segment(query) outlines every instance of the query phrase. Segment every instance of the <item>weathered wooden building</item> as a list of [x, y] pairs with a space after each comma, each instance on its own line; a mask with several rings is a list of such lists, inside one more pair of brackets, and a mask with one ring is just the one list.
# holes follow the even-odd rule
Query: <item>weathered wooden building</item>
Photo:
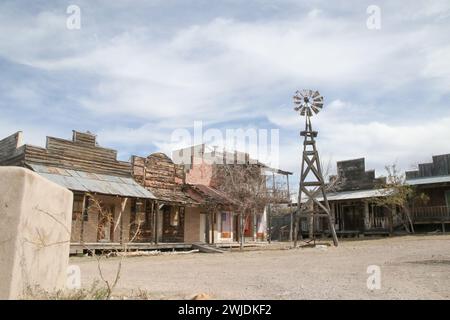
[[47, 137], [45, 148], [22, 143], [22, 132], [18, 132], [0, 141], [0, 165], [17, 166], [27, 167], [53, 182], [65, 187], [74, 193], [73, 216], [71, 235], [72, 248], [82, 250], [86, 248], [98, 248], [97, 244], [104, 245], [108, 243], [118, 245], [130, 241], [134, 236], [132, 219], [142, 208], [141, 203], [157, 199], [152, 193], [135, 182], [131, 174], [131, 163], [117, 160], [117, 151], [102, 147], [97, 144], [95, 134], [73, 131], [72, 140], [68, 140], [51, 137]]
[[152, 241], [161, 242], [198, 242], [200, 239], [200, 231], [195, 227], [199, 224], [200, 216], [200, 209], [201, 199], [194, 200], [194, 197], [190, 197], [188, 187], [184, 182], [184, 172], [182, 167], [175, 165], [169, 157], [162, 153], [154, 153], [145, 158], [137, 156], [133, 156], [131, 160], [133, 171], [133, 176], [137, 182], [148, 190], [152, 192], [158, 200], [152, 204], [150, 202], [145, 205], [145, 215], [140, 219], [144, 222], [140, 240], [146, 242]]
[[[220, 243], [233, 241], [235, 235], [231, 226], [231, 215], [233, 211], [234, 202], [226, 194], [207, 184], [204, 180], [194, 181], [189, 178], [189, 173], [185, 166], [175, 163], [166, 155], [162, 153], [154, 153], [145, 158], [136, 156], [132, 156], [133, 173], [135, 180], [151, 192], [158, 198], [157, 205], [162, 213], [158, 215], [152, 215], [145, 219], [149, 225], [159, 224], [160, 234], [160, 241], [184, 242], [193, 243]], [[152, 235], [152, 230], [145, 230], [144, 234]]]
[[445, 231], [446, 224], [450, 224], [450, 154], [433, 156], [431, 163], [418, 164], [418, 170], [410, 171], [406, 171], [406, 182], [416, 188], [418, 193], [423, 193], [427, 195], [428, 199], [427, 203], [421, 203], [413, 204], [412, 211], [412, 218], [415, 225], [429, 225], [436, 224], [441, 226], [443, 231]]
[[[374, 202], [374, 198], [387, 196], [386, 190], [379, 188], [386, 183], [386, 178], [376, 178], [374, 170], [366, 171], [364, 158], [350, 160], [337, 162], [337, 176], [331, 178], [337, 181], [334, 187], [327, 193], [327, 197], [330, 204], [332, 216], [335, 218], [335, 228], [338, 234], [342, 235], [347, 234], [387, 234], [391, 228], [394, 228], [401, 222], [390, 219], [391, 215], [390, 209], [376, 205]], [[326, 219], [316, 219], [314, 227], [315, 231], [321, 233], [329, 229]], [[309, 231], [311, 222], [307, 218], [302, 221], [302, 230], [306, 235]]]
[[[270, 168], [250, 157], [247, 153], [237, 152], [218, 151], [214, 148], [210, 148], [204, 144], [194, 146], [173, 151], [173, 157], [180, 166], [184, 168], [186, 184], [191, 186], [204, 195], [214, 196], [224, 205], [214, 210], [207, 206], [203, 206], [203, 213], [200, 224], [202, 229], [207, 230], [206, 242], [227, 243], [239, 241], [240, 220], [233, 204], [234, 200], [222, 190], [223, 177], [221, 175], [220, 167], [226, 165], [231, 169], [250, 164], [263, 174], [267, 174], [267, 180], [266, 192], [272, 195], [272, 199], [277, 199], [277, 203], [290, 203], [289, 190], [289, 177], [293, 173], [286, 171]], [[247, 241], [265, 241], [268, 236], [267, 231], [270, 227], [270, 217], [268, 217], [268, 210], [270, 206], [266, 206], [257, 213], [246, 215], [244, 221], [244, 236]], [[277, 178], [283, 177], [285, 183], [276, 185]]]
[[71, 234], [72, 249], [76, 251], [104, 248], [120, 248], [124, 243], [133, 248], [168, 248], [172, 245], [180, 248], [196, 242], [215, 242], [229, 233], [224, 224], [220, 235], [214, 233], [213, 225], [216, 221], [216, 216], [210, 216], [210, 211], [232, 212], [233, 201], [218, 190], [202, 184], [186, 184], [186, 172], [184, 167], [173, 163], [169, 157], [162, 153], [155, 153], [145, 157], [133, 156], [130, 162], [117, 160], [117, 151], [99, 146], [93, 134], [73, 131], [72, 141], [48, 136], [44, 148], [22, 143], [22, 133], [18, 132], [0, 141], [0, 165], [27, 167], [48, 179], [71, 190], [74, 194], [73, 219]]

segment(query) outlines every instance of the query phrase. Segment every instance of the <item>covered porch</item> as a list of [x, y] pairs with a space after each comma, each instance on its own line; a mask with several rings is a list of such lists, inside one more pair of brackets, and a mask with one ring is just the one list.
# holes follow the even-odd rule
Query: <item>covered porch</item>
[[131, 219], [136, 209], [143, 203], [150, 203], [156, 200], [155, 196], [149, 191], [139, 185], [130, 177], [109, 175], [55, 167], [38, 164], [28, 164], [27, 166], [43, 177], [72, 191], [74, 195], [73, 202], [71, 237], [71, 246], [78, 247], [85, 247], [88, 242], [97, 246], [106, 246], [110, 243], [118, 243], [122, 245], [135, 241], [136, 237], [135, 230], [135, 222]]

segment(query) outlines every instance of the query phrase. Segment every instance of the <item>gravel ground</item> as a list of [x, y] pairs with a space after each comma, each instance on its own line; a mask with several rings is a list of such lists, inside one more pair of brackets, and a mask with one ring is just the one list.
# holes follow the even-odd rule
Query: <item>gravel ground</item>
[[[133, 291], [144, 290], [149, 293], [150, 298], [161, 299], [180, 299], [189, 298], [202, 292], [215, 299], [450, 299], [450, 236], [445, 235], [434, 236], [415, 236], [353, 241], [342, 241], [339, 247], [287, 249], [287, 244], [275, 244], [252, 251], [235, 251], [222, 254], [208, 254], [198, 253], [178, 255], [166, 255], [126, 258], [123, 262], [121, 277], [115, 292], [121, 295], [126, 295]], [[98, 278], [97, 262], [91, 257], [71, 258], [71, 263], [81, 267], [83, 287], [87, 287]], [[381, 289], [371, 291], [367, 289], [367, 269], [368, 265], [378, 265], [381, 269]], [[113, 279], [120, 258], [110, 258], [101, 263], [106, 278]]]

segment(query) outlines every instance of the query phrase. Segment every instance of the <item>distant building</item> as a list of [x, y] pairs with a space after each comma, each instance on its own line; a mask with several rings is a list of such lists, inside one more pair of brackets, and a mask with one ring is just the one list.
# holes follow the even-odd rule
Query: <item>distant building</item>
[[133, 171], [133, 175], [136, 181], [157, 197], [153, 207], [150, 203], [144, 207], [144, 213], [139, 216], [141, 223], [141, 237], [137, 241], [148, 242], [195, 243], [199, 242], [208, 243], [220, 242], [220, 238], [213, 235], [209, 238], [210, 225], [215, 221], [208, 220], [207, 210], [210, 203], [214, 203], [217, 208], [225, 212], [232, 211], [232, 201], [219, 191], [202, 184], [194, 185], [186, 183], [186, 173], [183, 166], [175, 163], [166, 155], [162, 153], [154, 153], [146, 157], [133, 156], [131, 160]]
[[[398, 221], [390, 221], [389, 217], [390, 213], [388, 208], [377, 206], [374, 201], [374, 198], [387, 196], [385, 190], [380, 189], [386, 182], [386, 178], [376, 178], [374, 169], [366, 171], [364, 158], [356, 159], [337, 162], [337, 176], [330, 177], [333, 181], [338, 181], [335, 186], [335, 190], [330, 190], [327, 194], [327, 198], [330, 204], [331, 213], [335, 220], [335, 227], [338, 235], [351, 234], [384, 234], [389, 232], [391, 222], [393, 228], [401, 223]], [[328, 229], [328, 222], [324, 219], [318, 219], [315, 222], [314, 230], [320, 233]], [[309, 232], [310, 226], [310, 222], [305, 219], [302, 222], [302, 232]]]
[[[218, 168], [222, 165], [234, 166], [247, 165], [252, 165], [260, 169], [258, 171], [267, 176], [266, 192], [273, 194], [278, 203], [290, 203], [289, 190], [289, 177], [293, 173], [286, 171], [269, 167], [255, 159], [250, 158], [249, 154], [236, 151], [231, 152], [224, 150], [217, 150], [217, 148], [209, 148], [206, 144], [203, 144], [173, 151], [173, 157], [178, 163], [184, 167], [186, 183], [195, 189], [206, 193], [213, 194], [220, 189], [221, 179]], [[205, 211], [201, 218], [200, 225], [202, 230], [207, 230], [206, 235], [203, 239], [207, 242], [234, 242], [238, 241], [240, 223], [237, 210], [227, 210], [223, 209], [214, 213]], [[270, 205], [260, 211], [261, 212], [246, 215], [244, 223], [244, 235], [247, 241], [262, 241], [268, 239], [269, 236], [266, 230], [271, 229]]]
[[430, 200], [425, 204], [414, 204], [412, 211], [412, 218], [415, 225], [428, 225], [437, 224], [441, 226], [444, 233], [446, 224], [450, 224], [450, 154], [433, 156], [431, 163], [418, 164], [418, 170], [406, 172], [406, 179], [407, 183], [417, 188], [417, 192], [425, 193]]

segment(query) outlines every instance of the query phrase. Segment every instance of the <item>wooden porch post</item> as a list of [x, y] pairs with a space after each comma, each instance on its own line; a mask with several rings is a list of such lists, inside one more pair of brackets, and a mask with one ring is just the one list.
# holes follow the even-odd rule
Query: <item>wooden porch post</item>
[[244, 237], [245, 239], [244, 230], [244, 216], [242, 212], [240, 215], [240, 227], [239, 225], [240, 233], [240, 250], [242, 250], [244, 246]]
[[267, 211], [267, 238], [269, 245], [271, 242], [271, 226], [272, 228], [271, 221], [271, 204], [268, 204]]
[[364, 201], [364, 229], [367, 230], [371, 229], [372, 227], [370, 219], [369, 206], [369, 205], [368, 201]]
[[211, 244], [214, 244], [215, 242], [215, 218], [216, 212], [214, 211], [210, 213], [211, 215]]
[[315, 224], [313, 210], [314, 204], [311, 202], [309, 209], [311, 213], [310, 213], [308, 218], [309, 232], [309, 239], [313, 239], [314, 237], [314, 226], [315, 228], [314, 222]]
[[81, 219], [80, 234], [80, 238], [79, 236], [80, 243], [83, 243], [84, 241], [84, 223], [85, 215], [88, 215], [88, 210], [89, 206], [88, 204], [89, 200], [85, 193], [84, 195], [83, 193], [83, 199], [82, 210]]
[[115, 235], [117, 229], [119, 228], [119, 240], [122, 245], [124, 243], [123, 226], [123, 217], [126, 206], [128, 199], [129, 198], [123, 198], [121, 201], [120, 206], [120, 210], [119, 215], [115, 223], [115, 225], [113, 231], [113, 235]]
[[286, 174], [287, 182], [288, 204], [288, 210], [290, 213], [290, 226], [289, 237], [289, 241], [292, 242], [293, 240], [293, 221], [294, 215], [291, 209], [291, 204], [290, 191], [289, 180], [289, 176], [290, 175]]
[[154, 223], [153, 228], [154, 226], [154, 243], [157, 244], [158, 244], [158, 228], [159, 206], [159, 202], [157, 201], [156, 200], [153, 204], [153, 209]]
[[256, 242], [257, 238], [257, 219], [256, 210], [254, 210], [253, 213], [253, 241]]

